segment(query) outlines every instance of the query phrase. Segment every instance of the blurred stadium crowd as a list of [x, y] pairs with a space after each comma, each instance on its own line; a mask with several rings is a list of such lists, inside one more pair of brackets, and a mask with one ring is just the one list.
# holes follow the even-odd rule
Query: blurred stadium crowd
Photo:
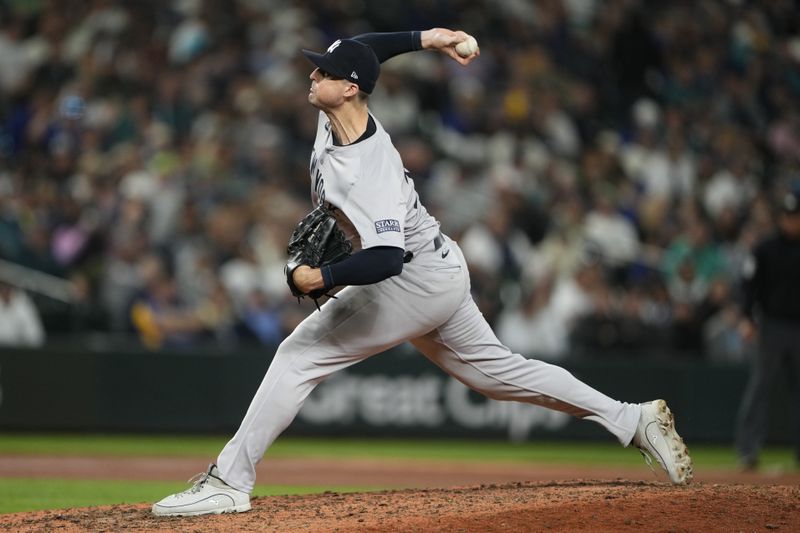
[[[466, 69], [438, 54], [423, 52], [396, 57], [385, 64], [370, 106], [393, 137], [426, 205], [463, 248], [471, 268], [475, 298], [502, 340], [519, 353], [554, 358], [585, 355], [682, 356], [740, 360], [749, 348], [738, 335], [737, 289], [741, 264], [755, 240], [773, 230], [775, 197], [794, 185], [800, 148], [800, 22], [795, 1], [489, 0], [289, 1], [285, 0], [0, 1], [0, 257], [6, 265], [27, 267], [4, 280], [29, 290], [2, 289], [0, 310], [32, 297], [50, 339], [99, 335], [136, 339], [150, 348], [276, 344], [314, 307], [291, 299], [284, 281], [285, 244], [293, 226], [309, 209], [308, 163], [317, 115], [307, 102], [310, 67], [299, 49], [324, 50], [335, 38], [368, 32], [449, 27], [476, 35], [482, 56]], [[67, 280], [68, 297], [57, 298], [35, 271]], [[18, 341], [42, 342], [42, 333]]]

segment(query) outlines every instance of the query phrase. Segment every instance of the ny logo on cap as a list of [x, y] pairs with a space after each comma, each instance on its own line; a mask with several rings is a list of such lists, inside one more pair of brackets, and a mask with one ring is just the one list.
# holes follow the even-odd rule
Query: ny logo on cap
[[341, 39], [338, 39], [328, 47], [327, 52], [328, 53], [332, 53], [341, 43]]

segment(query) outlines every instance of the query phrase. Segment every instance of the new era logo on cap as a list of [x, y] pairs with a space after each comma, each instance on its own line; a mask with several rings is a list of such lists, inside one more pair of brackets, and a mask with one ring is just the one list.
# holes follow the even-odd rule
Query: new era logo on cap
[[307, 50], [303, 50], [303, 54], [317, 67], [336, 76], [350, 81], [358, 85], [360, 90], [368, 94], [372, 92], [379, 76], [380, 64], [371, 47], [358, 41], [349, 39], [338, 39], [328, 47], [325, 54], [321, 54]]

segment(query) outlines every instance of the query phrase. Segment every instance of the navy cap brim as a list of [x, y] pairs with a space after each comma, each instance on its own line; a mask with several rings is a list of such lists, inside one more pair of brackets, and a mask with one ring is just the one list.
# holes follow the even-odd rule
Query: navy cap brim
[[318, 53], [307, 49], [302, 49], [302, 52], [309, 61], [319, 68], [338, 77], [343, 78], [347, 77], [346, 73], [340, 72], [327, 55]]

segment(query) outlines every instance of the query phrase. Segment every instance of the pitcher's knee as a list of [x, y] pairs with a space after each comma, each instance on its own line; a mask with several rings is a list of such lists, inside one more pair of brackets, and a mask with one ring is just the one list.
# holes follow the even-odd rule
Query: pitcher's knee
[[287, 337], [279, 346], [276, 351], [270, 364], [270, 370], [273, 372], [278, 372], [285, 377], [287, 372], [296, 372], [310, 365], [303, 355], [303, 351], [297, 342], [293, 341], [291, 337]]
[[298, 335], [296, 329], [295, 332], [286, 337], [280, 344], [277, 349], [274, 358], [279, 359], [294, 358], [302, 354], [307, 351], [313, 341], [307, 337]]
[[280, 362], [287, 362], [291, 357], [290, 353], [295, 353], [293, 348], [292, 343], [288, 342], [288, 337], [279, 345], [273, 357], [272, 363], [273, 365]]
[[305, 340], [298, 340], [291, 336], [285, 339], [279, 346], [270, 366], [275, 367], [277, 371], [281, 373], [281, 379], [299, 383], [318, 382], [322, 381], [339, 368], [332, 360], [333, 356], [323, 347], [316, 345], [309, 347], [309, 342]]

